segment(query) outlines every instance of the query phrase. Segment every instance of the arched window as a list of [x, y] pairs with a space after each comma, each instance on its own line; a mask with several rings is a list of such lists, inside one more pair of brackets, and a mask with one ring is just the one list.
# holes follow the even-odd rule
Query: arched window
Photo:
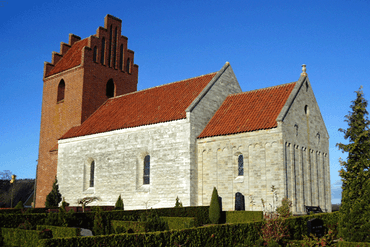
[[89, 187], [94, 187], [94, 179], [95, 167], [95, 163], [96, 162], [92, 161], [90, 167], [90, 183]]
[[97, 62], [97, 48], [98, 47], [94, 46], [93, 53], [93, 61], [96, 62]]
[[115, 87], [114, 83], [112, 79], [111, 79], [107, 82], [106, 89], [106, 96], [109, 98], [114, 97], [115, 91]]
[[148, 155], [146, 155], [144, 159], [144, 163], [143, 180], [143, 184], [150, 184], [150, 156]]
[[65, 94], [65, 83], [63, 79], [62, 79], [59, 84], [58, 87], [57, 102], [59, 102], [63, 100], [64, 100]]
[[304, 109], [305, 115], [309, 115], [309, 109], [308, 105], [305, 105]]
[[122, 70], [123, 70], [123, 44], [121, 44], [120, 49], [120, 60], [119, 69]]
[[243, 155], [239, 155], [238, 160], [238, 176], [243, 176], [244, 174], [244, 170], [243, 159]]
[[105, 58], [104, 60], [105, 50], [105, 39], [103, 36], [102, 40], [101, 55], [101, 64], [105, 65], [104, 64], [104, 62]]
[[131, 73], [131, 62], [129, 57], [127, 60], [126, 67], [126, 71], [129, 73]]

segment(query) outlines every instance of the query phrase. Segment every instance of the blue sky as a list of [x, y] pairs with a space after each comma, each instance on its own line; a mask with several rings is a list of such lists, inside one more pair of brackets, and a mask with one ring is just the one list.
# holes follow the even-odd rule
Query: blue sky
[[44, 61], [50, 62], [52, 50], [59, 52], [61, 42], [68, 42], [68, 34], [72, 33], [84, 38], [96, 33], [97, 28], [104, 25], [104, 18], [107, 13], [122, 19], [122, 35], [128, 37], [128, 48], [135, 51], [135, 63], [139, 65], [138, 90], [217, 71], [229, 60], [243, 91], [246, 91], [296, 81], [301, 73], [301, 65], [306, 64], [308, 74], [330, 136], [330, 155], [332, 194], [332, 203], [340, 203], [339, 157], [346, 158], [334, 145], [339, 142], [345, 142], [338, 128], [347, 128], [344, 118], [355, 95], [353, 92], [364, 86], [365, 98], [370, 99], [370, 84], [368, 79], [370, 51], [370, 1], [265, 1], [198, 1], [75, 1], [65, 0], [61, 1], [0, 1], [0, 143], [0, 171], [9, 170], [20, 178], [36, 178], [43, 84], [42, 80]]

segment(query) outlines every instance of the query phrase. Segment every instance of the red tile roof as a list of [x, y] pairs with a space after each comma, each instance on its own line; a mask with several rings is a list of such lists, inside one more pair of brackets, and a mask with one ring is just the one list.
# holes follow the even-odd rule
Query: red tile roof
[[198, 137], [199, 138], [233, 134], [273, 128], [277, 127], [277, 118], [297, 82], [286, 84], [237, 94], [229, 95], [218, 110], [202, 132]]
[[108, 100], [81, 125], [71, 129], [60, 139], [65, 139], [74, 137], [95, 134], [120, 129], [152, 124], [182, 119], [186, 118], [186, 109], [200, 93], [216, 74], [216, 73], [209, 74], [177, 82], [164, 85], [112, 98]]
[[72, 46], [67, 52], [56, 64], [53, 69], [49, 72], [47, 76], [51, 76], [52, 75], [69, 69], [77, 66], [81, 64], [82, 50], [85, 45], [86, 47], [88, 43], [88, 39], [87, 38], [74, 43]]

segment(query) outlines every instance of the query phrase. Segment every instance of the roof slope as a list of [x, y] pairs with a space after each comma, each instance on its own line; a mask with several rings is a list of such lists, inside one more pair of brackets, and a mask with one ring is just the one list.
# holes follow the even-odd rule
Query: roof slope
[[152, 124], [182, 119], [186, 118], [186, 109], [200, 93], [216, 74], [216, 73], [209, 74], [177, 82], [119, 96], [109, 99], [81, 125], [70, 129], [61, 139], [65, 139], [74, 137], [95, 134], [120, 129]]
[[72, 46], [67, 52], [57, 63], [54, 67], [48, 74], [47, 76], [50, 76], [77, 66], [81, 64], [82, 51], [83, 47], [88, 45], [88, 40], [87, 38], [74, 43]]
[[294, 81], [293, 83], [285, 84], [267, 88], [236, 94], [229, 95], [215, 114], [202, 132], [198, 137], [199, 138], [233, 134], [254, 131], [264, 129], [270, 129], [278, 126], [276, 120], [283, 107], [296, 84]]

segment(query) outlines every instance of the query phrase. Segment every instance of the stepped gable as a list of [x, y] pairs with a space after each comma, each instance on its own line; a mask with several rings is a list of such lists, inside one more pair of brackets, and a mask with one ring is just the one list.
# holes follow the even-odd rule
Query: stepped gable
[[203, 138], [215, 136], [227, 135], [253, 131], [265, 129], [269, 129], [277, 127], [277, 118], [297, 82], [292, 82], [294, 83], [285, 84], [267, 88], [241, 93], [229, 95], [198, 137], [199, 138]]
[[86, 38], [73, 44], [72, 46], [66, 53], [56, 64], [46, 76], [50, 76], [77, 66], [81, 64], [82, 58], [82, 48], [88, 45], [88, 38]]
[[203, 90], [216, 74], [216, 73], [209, 74], [172, 83], [148, 89], [119, 96], [109, 99], [93, 114], [81, 125], [70, 129], [67, 133], [60, 138], [65, 139], [75, 137], [88, 135], [121, 129], [172, 121], [186, 118], [186, 109]]

